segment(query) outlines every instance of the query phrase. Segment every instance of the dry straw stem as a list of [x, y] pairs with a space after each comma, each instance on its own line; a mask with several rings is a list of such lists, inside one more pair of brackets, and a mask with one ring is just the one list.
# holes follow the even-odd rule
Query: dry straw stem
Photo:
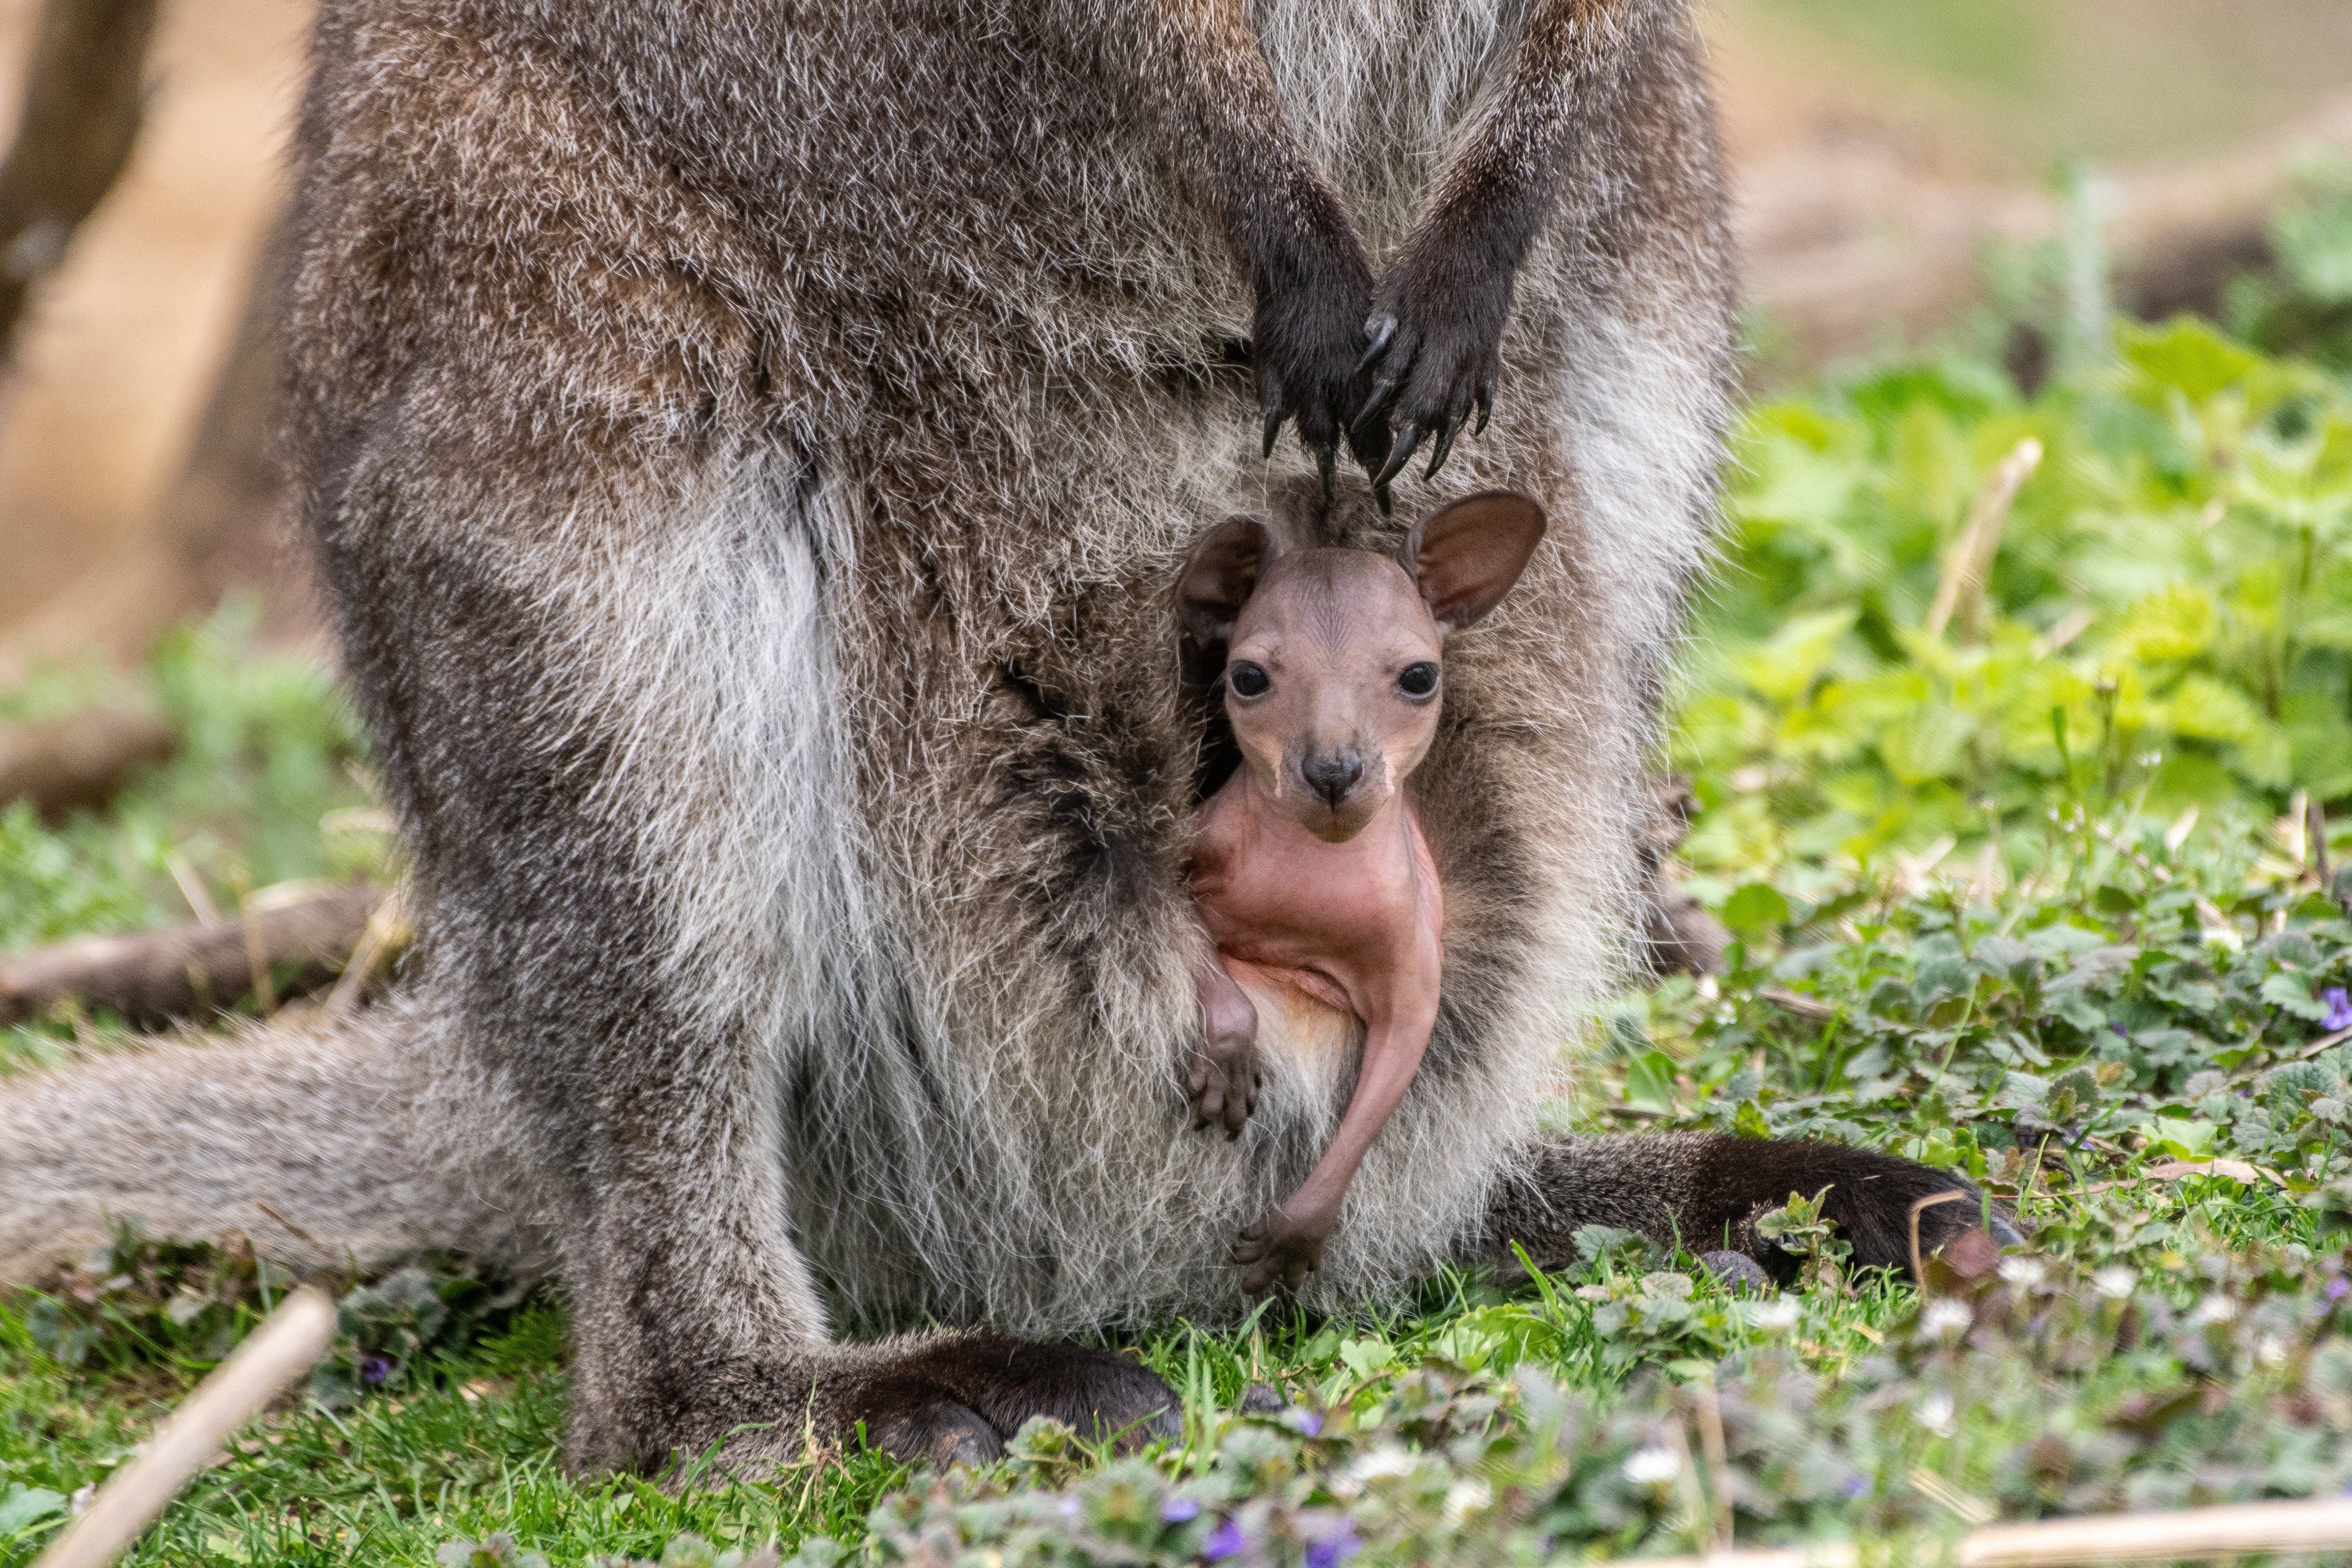
[[1926, 627], [1931, 636], [1940, 637], [1956, 617], [1964, 641], [1979, 641], [1985, 585], [2007, 516], [2020, 488], [2037, 468], [2044, 452], [2040, 441], [2031, 436], [2021, 439], [1987, 478], [1973, 503], [1967, 523], [1948, 554]]
[[[1915, 1561], [1952, 1563], [1958, 1568], [2057, 1568], [2062, 1565], [2205, 1560], [2255, 1554], [2336, 1552], [2352, 1549], [2352, 1500], [2271, 1502], [2164, 1512], [2097, 1516], [1979, 1529], [1961, 1538], [1948, 1553], [1927, 1552]], [[1816, 1546], [1643, 1560], [1643, 1568], [1856, 1568], [1864, 1559], [1853, 1544], [1823, 1543]]]
[[266, 1323], [205, 1379], [131, 1462], [100, 1489], [89, 1507], [38, 1560], [35, 1568], [103, 1568], [119, 1558], [159, 1515], [194, 1475], [213, 1458], [225, 1440], [315, 1364], [332, 1342], [338, 1319], [333, 1304], [319, 1290], [303, 1289], [291, 1294]]

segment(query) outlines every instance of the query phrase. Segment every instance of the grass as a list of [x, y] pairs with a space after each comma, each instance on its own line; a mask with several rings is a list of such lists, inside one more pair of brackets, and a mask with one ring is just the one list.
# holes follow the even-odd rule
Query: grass
[[[1677, 745], [1704, 807], [1687, 848], [1694, 887], [1736, 932], [1724, 975], [1628, 998], [1599, 1017], [1578, 1095], [1546, 1114], [1574, 1132], [1664, 1126], [1839, 1138], [1967, 1172], [2033, 1228], [2033, 1254], [1935, 1269], [1929, 1291], [1843, 1271], [1837, 1240], [1793, 1194], [1780, 1230], [1810, 1286], [1744, 1301], [1620, 1232], [1587, 1231], [1572, 1271], [1427, 1280], [1407, 1308], [1324, 1321], [1273, 1307], [1236, 1330], [1171, 1324], [1126, 1344], [1184, 1395], [1186, 1438], [1158, 1453], [1116, 1459], [1039, 1425], [989, 1472], [919, 1475], [875, 1454], [828, 1452], [755, 1483], [678, 1486], [568, 1477], [558, 1464], [565, 1385], [562, 1309], [437, 1258], [343, 1288], [343, 1338], [315, 1380], [200, 1479], [134, 1554], [136, 1563], [561, 1563], [651, 1559], [687, 1568], [749, 1552], [836, 1561], [1370, 1563], [1570, 1559], [1856, 1535], [1906, 1554], [1983, 1520], [2339, 1492], [2352, 1475], [2352, 834], [2318, 843], [2306, 803], [2352, 795], [2338, 742], [2352, 732], [2352, 395], [2336, 374], [2184, 324], [2126, 336], [2118, 357], [2032, 399], [1964, 361], [1881, 371], [1749, 415], [1727, 571], [1704, 612]], [[0, 820], [0, 949], [180, 916], [187, 880], [223, 903], [281, 878], [394, 871], [350, 715], [315, 670], [247, 654], [234, 618], [172, 639], [135, 679], [53, 674], [0, 702], [16, 717], [101, 698], [156, 703], [188, 736], [181, 756], [100, 816], [47, 828], [20, 809]], [[289, 1281], [236, 1247], [169, 1244], [131, 1231], [50, 1291], [0, 1299], [0, 1565], [25, 1563]], [[1963, 629], [1929, 635], [1924, 619], [1981, 475], [2026, 434], [2049, 448]], [[108, 1019], [64, 1017], [0, 1036], [0, 1072], [116, 1043]], [[1255, 1382], [1285, 1391], [1278, 1416], [1232, 1413]]]

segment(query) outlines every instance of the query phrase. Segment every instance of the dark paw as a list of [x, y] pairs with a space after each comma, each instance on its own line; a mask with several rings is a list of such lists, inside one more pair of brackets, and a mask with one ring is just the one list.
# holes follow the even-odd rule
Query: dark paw
[[1698, 1254], [1697, 1262], [1709, 1278], [1736, 1296], [1752, 1296], [1760, 1294], [1773, 1285], [1773, 1279], [1759, 1263], [1744, 1253], [1725, 1249]]
[[1244, 1268], [1243, 1289], [1251, 1295], [1266, 1294], [1277, 1281], [1292, 1292], [1302, 1289], [1307, 1275], [1318, 1270], [1323, 1248], [1331, 1228], [1328, 1220], [1294, 1216], [1280, 1207], [1242, 1230], [1231, 1252], [1232, 1260]]
[[[1181, 1408], [1175, 1396], [1157, 1375], [1131, 1358], [1085, 1346], [1025, 1341], [983, 1333], [938, 1334], [841, 1348], [830, 1353], [809, 1414], [819, 1432], [853, 1446], [861, 1429], [867, 1446], [911, 1463], [982, 1463], [1001, 1456], [1005, 1442], [1034, 1416], [1045, 1416], [1064, 1423], [1087, 1441], [1113, 1442], [1125, 1450], [1181, 1435]], [[800, 1427], [797, 1410], [778, 1427]]]
[[1915, 1162], [1840, 1145], [1810, 1142], [1717, 1139], [1706, 1145], [1703, 1189], [1717, 1192], [1732, 1210], [1728, 1245], [1753, 1257], [1784, 1283], [1797, 1273], [1797, 1263], [1775, 1243], [1755, 1232], [1755, 1220], [1795, 1194], [1808, 1197], [1827, 1188], [1823, 1212], [1851, 1248], [1853, 1267], [1911, 1272], [1916, 1218], [1917, 1255], [1923, 1261], [1964, 1232], [1990, 1227], [1994, 1239], [2008, 1246], [2023, 1241], [2011, 1217], [1990, 1205], [1969, 1181]]
[[866, 1446], [907, 1463], [928, 1464], [942, 1469], [956, 1464], [979, 1465], [992, 1462], [1003, 1455], [1003, 1440], [997, 1431], [973, 1410], [952, 1401], [945, 1400], [883, 1412], [865, 1425]]
[[1288, 1407], [1288, 1403], [1279, 1389], [1271, 1384], [1256, 1383], [1246, 1386], [1235, 1407], [1239, 1414], [1256, 1416], [1276, 1416]]
[[1423, 235], [1411, 243], [1381, 288], [1364, 329], [1370, 345], [1359, 367], [1370, 379], [1353, 429], [1367, 438], [1393, 430], [1385, 462], [1375, 476], [1375, 490], [1382, 496], [1417, 453], [1429, 454], [1424, 479], [1437, 476], [1465, 424], [1476, 415], [1473, 434], [1485, 429], [1501, 371], [1500, 343], [1512, 294], [1513, 269], [1473, 246]]
[[[1283, 423], [1294, 420], [1301, 444], [1317, 455], [1327, 499], [1333, 493], [1338, 446], [1349, 430], [1361, 396], [1357, 364], [1364, 350], [1363, 321], [1371, 296], [1371, 277], [1351, 233], [1340, 243], [1304, 248], [1283, 260], [1282, 275], [1258, 279], [1252, 348], [1256, 389], [1263, 415], [1263, 453], [1270, 457]], [[1360, 461], [1369, 449], [1350, 438]]]

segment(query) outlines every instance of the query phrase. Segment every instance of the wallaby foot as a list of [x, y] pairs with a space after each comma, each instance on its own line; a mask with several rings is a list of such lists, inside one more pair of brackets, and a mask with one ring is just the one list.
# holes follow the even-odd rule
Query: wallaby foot
[[1901, 1158], [1826, 1143], [1742, 1139], [1706, 1134], [1661, 1134], [1545, 1141], [1531, 1149], [1520, 1179], [1507, 1185], [1488, 1215], [1478, 1251], [1496, 1260], [1508, 1260], [1517, 1241], [1539, 1268], [1565, 1268], [1576, 1262], [1575, 1232], [1585, 1226], [1613, 1226], [1699, 1254], [1721, 1273], [1724, 1251], [1742, 1255], [1783, 1282], [1796, 1276], [1799, 1262], [1755, 1229], [1756, 1221], [1794, 1193], [1809, 1197], [1827, 1188], [1824, 1212], [1852, 1248], [1853, 1266], [1909, 1270], [1913, 1253], [1913, 1210], [1926, 1199], [1958, 1195], [1916, 1209], [1917, 1255], [1929, 1257], [1965, 1230], [1983, 1228], [2002, 1246], [2026, 1240], [2009, 1214], [1993, 1206], [1967, 1179]]
[[688, 1395], [693, 1408], [678, 1423], [677, 1456], [688, 1467], [708, 1452], [716, 1475], [744, 1474], [800, 1458], [812, 1442], [870, 1448], [916, 1465], [983, 1464], [1002, 1457], [1005, 1444], [1032, 1416], [1045, 1416], [1065, 1423], [1087, 1440], [1112, 1440], [1126, 1450], [1180, 1434], [1180, 1403], [1161, 1379], [1134, 1360], [1100, 1349], [971, 1333], [918, 1336], [821, 1351], [814, 1370], [802, 1361], [740, 1361], [707, 1369]]
[[1223, 1127], [1229, 1138], [1237, 1137], [1253, 1113], [1262, 1082], [1255, 1044], [1256, 1017], [1254, 1006], [1220, 964], [1213, 961], [1200, 977], [1198, 988], [1203, 1017], [1202, 1040], [1188, 1064], [1185, 1082], [1195, 1128]]
[[1307, 1275], [1318, 1270], [1323, 1249], [1334, 1227], [1335, 1215], [1294, 1215], [1286, 1205], [1242, 1229], [1231, 1252], [1232, 1260], [1244, 1268], [1244, 1290], [1254, 1296], [1267, 1293], [1277, 1280], [1293, 1292], [1302, 1288]]

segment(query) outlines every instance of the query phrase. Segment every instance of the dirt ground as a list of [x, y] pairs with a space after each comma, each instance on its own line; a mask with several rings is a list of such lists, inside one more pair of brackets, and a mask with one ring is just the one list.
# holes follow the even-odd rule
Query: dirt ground
[[[167, 0], [150, 66], [155, 85], [146, 131], [125, 179], [78, 238], [64, 269], [41, 292], [0, 394], [0, 634], [68, 592], [83, 593], [141, 555], [142, 529], [182, 461], [195, 416], [235, 323], [258, 237], [277, 203], [284, 127], [299, 86], [306, 0]], [[1867, 144], [1882, 177], [1946, 181], [2032, 180], [2070, 152], [2120, 164], [2182, 155], [2288, 120], [2352, 84], [2352, 4], [2337, 0], [1718, 0], [1710, 23], [1727, 142], [1759, 187], [1847, 179], [1820, 148]], [[18, 72], [38, 0], [0, 0], [0, 124], [13, 124]]]

